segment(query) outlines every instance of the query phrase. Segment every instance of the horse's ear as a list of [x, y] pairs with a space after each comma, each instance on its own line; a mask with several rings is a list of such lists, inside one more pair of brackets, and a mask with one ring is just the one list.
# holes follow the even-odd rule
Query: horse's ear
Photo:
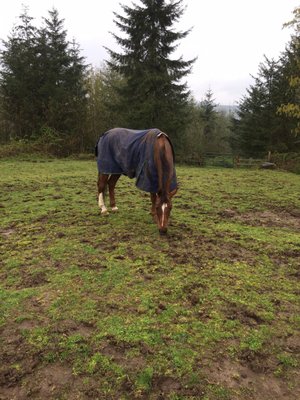
[[177, 193], [178, 189], [179, 188], [175, 188], [174, 190], [169, 193], [169, 197], [171, 198]]

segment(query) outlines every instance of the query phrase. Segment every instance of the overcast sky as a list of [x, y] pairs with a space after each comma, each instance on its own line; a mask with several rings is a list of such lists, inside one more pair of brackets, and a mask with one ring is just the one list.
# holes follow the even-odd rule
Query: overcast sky
[[[198, 57], [192, 72], [187, 79], [189, 87], [197, 100], [201, 100], [209, 88], [212, 90], [216, 103], [234, 105], [242, 98], [252, 81], [251, 75], [256, 75], [259, 63], [263, 62], [265, 56], [277, 59], [289, 41], [293, 30], [282, 27], [284, 23], [292, 19], [292, 11], [300, 4], [300, 0], [184, 0], [183, 4], [188, 6], [179, 23], [175, 26], [176, 30], [183, 30], [193, 28], [190, 34], [184, 39], [179, 42], [179, 47], [174, 57], [182, 56], [185, 60]], [[116, 44], [109, 32], [119, 33], [113, 21], [113, 12], [122, 13], [120, 4], [132, 5], [132, 0], [87, 0], [83, 1], [65, 0], [9, 0], [1, 7], [0, 22], [0, 39], [6, 39], [22, 10], [22, 4], [29, 6], [29, 15], [35, 18], [35, 24], [38, 28], [41, 24], [41, 17], [48, 17], [48, 11], [54, 7], [58, 10], [60, 17], [65, 19], [65, 25], [70, 40], [74, 38], [79, 43], [87, 62], [97, 67], [101, 66], [103, 62], [108, 56], [103, 46], [113, 48]]]

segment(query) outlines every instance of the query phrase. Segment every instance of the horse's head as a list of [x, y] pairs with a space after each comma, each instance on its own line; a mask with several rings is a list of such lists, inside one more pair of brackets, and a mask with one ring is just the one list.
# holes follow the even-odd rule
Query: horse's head
[[169, 219], [172, 208], [172, 197], [176, 194], [177, 190], [177, 187], [176, 189], [169, 193], [164, 195], [160, 193], [157, 194], [155, 207], [156, 209], [156, 220], [160, 234], [163, 235], [167, 234], [167, 231]]

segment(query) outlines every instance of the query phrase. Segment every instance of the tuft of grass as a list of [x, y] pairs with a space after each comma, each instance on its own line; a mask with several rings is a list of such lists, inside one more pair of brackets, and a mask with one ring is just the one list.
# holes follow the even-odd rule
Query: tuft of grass
[[153, 373], [154, 373], [153, 368], [149, 367], [147, 367], [140, 372], [138, 373], [135, 384], [137, 392], [149, 392], [151, 388], [152, 383]]

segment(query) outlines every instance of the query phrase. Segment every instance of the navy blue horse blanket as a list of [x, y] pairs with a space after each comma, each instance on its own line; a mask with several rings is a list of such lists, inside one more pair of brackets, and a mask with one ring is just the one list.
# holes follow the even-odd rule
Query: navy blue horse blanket
[[[99, 173], [106, 174], [122, 174], [132, 178], [136, 178], [136, 186], [142, 190], [151, 193], [157, 193], [159, 189], [158, 184], [158, 175], [154, 160], [154, 144], [156, 139], [161, 135], [165, 135], [170, 140], [167, 135], [162, 132], [158, 129], [136, 130], [132, 130], [121, 128], [115, 128], [108, 131], [101, 136], [95, 148], [95, 153], [97, 157], [97, 164]], [[171, 181], [170, 190], [171, 191], [177, 188], [177, 181], [175, 168], [173, 168], [173, 176]]]

